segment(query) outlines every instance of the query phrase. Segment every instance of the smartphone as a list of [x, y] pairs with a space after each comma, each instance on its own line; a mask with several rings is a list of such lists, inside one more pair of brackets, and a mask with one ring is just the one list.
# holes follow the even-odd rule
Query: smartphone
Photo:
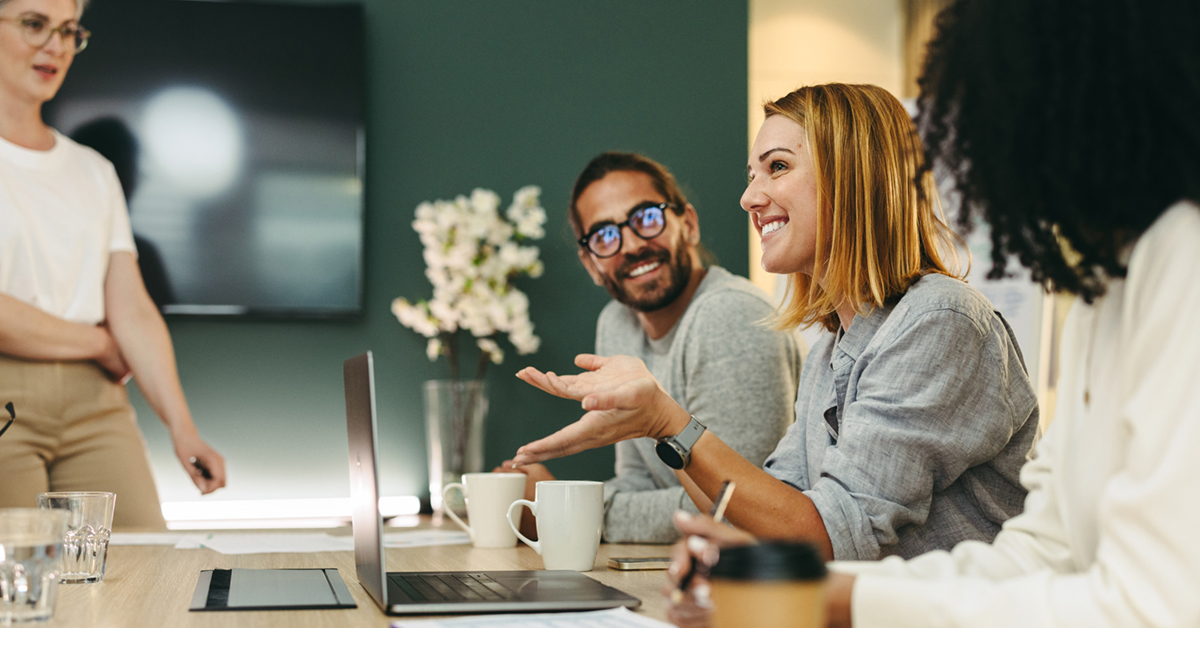
[[666, 557], [619, 557], [608, 559], [608, 567], [617, 570], [666, 570], [670, 565], [670, 558]]

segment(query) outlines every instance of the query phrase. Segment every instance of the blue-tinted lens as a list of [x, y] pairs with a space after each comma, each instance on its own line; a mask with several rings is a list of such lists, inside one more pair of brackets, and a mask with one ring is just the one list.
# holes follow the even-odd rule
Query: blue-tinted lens
[[613, 225], [606, 225], [590, 235], [589, 242], [589, 246], [593, 252], [599, 256], [607, 256], [616, 253], [620, 248], [621, 239], [619, 226]]
[[653, 238], [659, 234], [665, 226], [665, 219], [663, 209], [656, 206], [642, 209], [635, 213], [630, 219], [630, 226], [641, 238]]

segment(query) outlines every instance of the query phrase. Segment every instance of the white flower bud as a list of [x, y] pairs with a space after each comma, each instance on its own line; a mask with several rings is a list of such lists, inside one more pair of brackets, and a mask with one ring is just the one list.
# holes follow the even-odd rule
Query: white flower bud
[[491, 361], [496, 364], [502, 363], [504, 358], [504, 353], [497, 343], [493, 340], [486, 338], [481, 338], [477, 340], [477, 345], [481, 350], [489, 355]]
[[426, 349], [426, 355], [431, 362], [436, 360], [442, 352], [442, 342], [437, 338], [433, 338], [428, 341]]

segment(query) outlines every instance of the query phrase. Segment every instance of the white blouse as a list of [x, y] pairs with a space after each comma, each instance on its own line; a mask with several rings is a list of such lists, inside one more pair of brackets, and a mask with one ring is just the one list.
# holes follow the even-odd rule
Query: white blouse
[[1200, 206], [1182, 201], [1166, 211], [1137, 242], [1129, 257], [1127, 278], [1110, 282], [1107, 293], [1092, 305], [1075, 303], [1064, 328], [1057, 414], [1020, 476], [1028, 491], [1024, 513], [1007, 521], [993, 543], [963, 542], [949, 552], [933, 551], [908, 561], [892, 558], [879, 562], [832, 562], [830, 569], [860, 574], [853, 589], [852, 616], [855, 626], [1200, 626]]
[[125, 201], [113, 165], [90, 148], [84, 147], [55, 131], [55, 147], [45, 151], [26, 149], [0, 138], [0, 292], [65, 320], [88, 324], [100, 323], [105, 317], [104, 286], [111, 251], [136, 252]]

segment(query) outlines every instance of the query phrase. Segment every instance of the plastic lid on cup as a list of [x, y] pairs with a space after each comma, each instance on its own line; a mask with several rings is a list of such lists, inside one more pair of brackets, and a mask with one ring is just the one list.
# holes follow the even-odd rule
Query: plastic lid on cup
[[746, 581], [808, 581], [825, 579], [827, 572], [825, 563], [817, 549], [812, 544], [788, 542], [766, 542], [759, 544], [722, 549], [717, 563], [710, 571], [710, 578]]

